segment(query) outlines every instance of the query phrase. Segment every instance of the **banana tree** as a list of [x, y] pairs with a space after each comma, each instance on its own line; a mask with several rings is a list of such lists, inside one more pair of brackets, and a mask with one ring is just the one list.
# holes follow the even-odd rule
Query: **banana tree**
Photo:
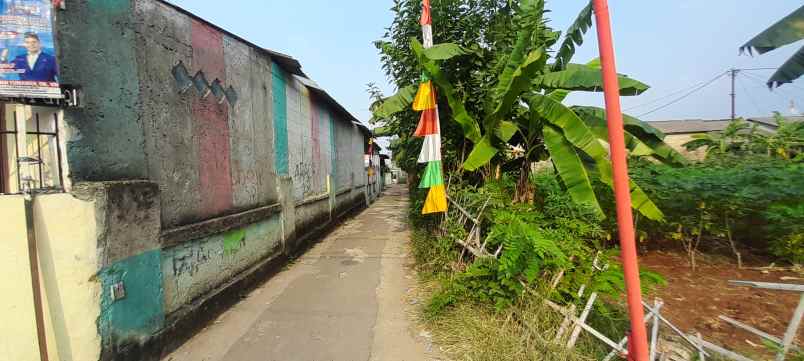
[[[415, 38], [410, 40], [411, 48], [426, 76], [433, 80], [451, 110], [452, 118], [461, 126], [464, 136], [475, 145], [463, 164], [464, 169], [474, 171], [492, 162], [499, 153], [511, 146], [520, 146], [524, 149], [517, 198], [527, 198], [531, 161], [550, 159], [572, 198], [604, 216], [590, 180], [594, 178], [612, 187], [612, 172], [606, 140], [605, 110], [592, 107], [571, 107], [562, 103], [572, 91], [602, 92], [602, 79], [598, 61], [581, 64], [570, 63], [577, 45], [582, 45], [584, 32], [591, 26], [592, 6], [591, 1], [581, 12], [556, 51], [550, 51], [561, 40], [561, 35], [547, 26], [543, 0], [524, 0], [516, 13], [517, 36], [508, 53], [499, 54], [497, 63], [477, 65], [476, 72], [497, 80], [485, 90], [483, 111], [471, 113], [466, 110], [456, 89], [440, 66], [442, 61], [458, 56], [473, 56], [472, 52], [453, 44], [439, 44], [426, 51]], [[663, 142], [664, 134], [636, 118], [626, 116], [626, 135], [631, 154], [635, 156], [649, 156], [666, 163], [683, 164], [686, 160]], [[415, 89], [408, 87], [372, 107], [376, 118], [388, 117], [408, 109]], [[662, 220], [663, 214], [636, 184], [631, 184], [633, 207], [650, 219]], [[619, 83], [623, 95], [639, 95], [648, 89], [648, 85], [620, 74]]]
[[[759, 54], [763, 54], [804, 39], [804, 6], [802, 6], [740, 47], [741, 52], [747, 51], [752, 55], [754, 50]], [[802, 47], [772, 75], [766, 84], [771, 88], [787, 83], [790, 83], [804, 75], [804, 47]]]

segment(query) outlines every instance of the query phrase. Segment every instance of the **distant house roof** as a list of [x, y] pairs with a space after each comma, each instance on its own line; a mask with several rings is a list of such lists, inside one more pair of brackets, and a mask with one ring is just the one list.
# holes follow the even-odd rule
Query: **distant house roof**
[[[776, 121], [774, 117], [752, 117], [746, 119], [747, 121], [760, 124], [759, 125], [767, 127], [771, 129], [776, 129], [778, 126]], [[784, 116], [785, 120], [789, 122], [804, 122], [804, 116]]]
[[293, 77], [307, 87], [311, 92], [316, 94], [331, 106], [338, 112], [345, 116], [350, 121], [357, 125], [365, 133], [370, 132], [368, 128], [364, 125], [346, 109], [313, 80], [303, 76], [295, 75]]
[[716, 131], [723, 131], [727, 127], [731, 120], [714, 120], [692, 119], [688, 119], [686, 120], [678, 120], [656, 121], [649, 122], [649, 124], [658, 129], [667, 135], [680, 134], [687, 134], [706, 133]]

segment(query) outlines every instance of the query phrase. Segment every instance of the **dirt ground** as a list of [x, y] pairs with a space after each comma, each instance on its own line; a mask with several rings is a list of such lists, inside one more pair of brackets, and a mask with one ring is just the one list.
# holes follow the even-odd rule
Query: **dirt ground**
[[[804, 284], [804, 274], [788, 271], [774, 271], [754, 269], [752, 267], [768, 267], [767, 263], [752, 262], [739, 269], [734, 261], [720, 257], [709, 257], [699, 260], [697, 271], [693, 273], [682, 253], [659, 251], [651, 251], [640, 257], [640, 265], [663, 275], [669, 283], [655, 292], [655, 296], [661, 298], [665, 305], [662, 312], [669, 320], [685, 331], [696, 331], [701, 333], [704, 339], [751, 357], [764, 357], [769, 355], [760, 338], [718, 319], [721, 314], [781, 338], [799, 301], [800, 295], [792, 292], [768, 291], [727, 285], [729, 280], [759, 281], [766, 282]], [[804, 341], [804, 327], [798, 333], [798, 341]]]

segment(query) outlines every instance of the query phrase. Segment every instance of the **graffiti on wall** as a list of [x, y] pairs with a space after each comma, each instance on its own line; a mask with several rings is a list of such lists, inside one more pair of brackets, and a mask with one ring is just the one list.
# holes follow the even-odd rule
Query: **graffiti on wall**
[[193, 276], [197, 273], [202, 265], [209, 263], [212, 258], [212, 250], [208, 248], [203, 244], [199, 242], [200, 243], [193, 243], [188, 247], [175, 253], [172, 258], [172, 270], [174, 276], [180, 276], [186, 274]]
[[315, 171], [312, 164], [303, 161], [295, 165], [293, 173], [294, 185], [297, 189], [298, 193], [302, 197], [310, 195], [313, 191], [313, 180], [315, 176]]
[[181, 245], [165, 250], [162, 254], [162, 266], [165, 288], [165, 309], [170, 313], [221, 284], [269, 255], [276, 254], [281, 250], [282, 230], [281, 216], [275, 215], [270, 218], [243, 228], [204, 238], [188, 241]]

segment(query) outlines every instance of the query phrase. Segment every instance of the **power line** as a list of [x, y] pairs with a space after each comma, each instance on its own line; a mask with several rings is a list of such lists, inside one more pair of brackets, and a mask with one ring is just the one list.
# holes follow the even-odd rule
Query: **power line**
[[[749, 74], [745, 74], [748, 76], [763, 82], [766, 86], [767, 88], [767, 81], [759, 78], [756, 76]], [[799, 89], [804, 90], [804, 87], [801, 87], [797, 85], [790, 83], [786, 83], [783, 85], [787, 85], [787, 86]], [[773, 90], [779, 89], [782, 87], [778, 87]]]
[[747, 71], [751, 71], [768, 70], [778, 70], [778, 68], [741, 68], [743, 69], [738, 69], [736, 70]]
[[[783, 95], [787, 97], [794, 98], [798, 98], [799, 95], [795, 95], [787, 92], [788, 89], [776, 88], [772, 91], [768, 92], [772, 94], [780, 97]], [[751, 80], [760, 83], [766, 90], [767, 88], [766, 81], [756, 76], [749, 74], [744, 74]], [[796, 86], [793, 86], [797, 88], [804, 89]], [[791, 83], [786, 85], [792, 85]]]
[[675, 95], [703, 85], [707, 82], [704, 81], [682, 89], [669, 93], [661, 97], [645, 103], [638, 105], [630, 107], [624, 109], [624, 111], [627, 111], [639, 108], [653, 104], [671, 97]]
[[638, 115], [637, 118], [644, 117], [642, 116], [648, 115], [677, 103], [682, 100], [703, 89], [720, 79], [724, 76], [730, 72], [723, 72], [723, 73], [699, 86], [686, 93], [680, 97], [675, 99], [672, 101], [659, 107], [653, 109], [645, 113]]
[[[787, 100], [796, 101], [801, 100], [798, 95], [792, 94], [787, 92], [787, 89], [776, 88], [773, 92], [768, 91], [769, 94], [774, 96], [783, 101], [789, 101]], [[745, 74], [748, 79], [760, 84], [759, 87], [763, 88], [767, 91], [767, 87], [765, 81], [758, 77], [749, 74]]]
[[756, 110], [758, 114], [762, 112], [759, 107], [753, 96], [751, 96], [743, 82], [742, 78], [738, 78], [738, 82], [741, 88], [745, 93], [753, 105]]

